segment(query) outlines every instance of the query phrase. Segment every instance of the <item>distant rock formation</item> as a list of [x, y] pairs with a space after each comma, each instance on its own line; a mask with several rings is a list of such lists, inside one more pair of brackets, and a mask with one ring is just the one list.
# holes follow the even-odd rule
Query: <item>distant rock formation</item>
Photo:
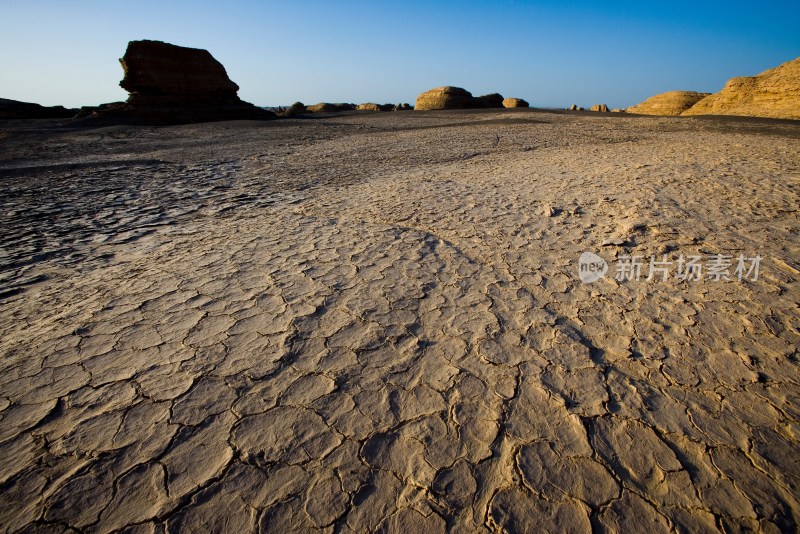
[[351, 111], [356, 109], [355, 104], [345, 103], [332, 103], [322, 102], [320, 103], [308, 106], [307, 111], [311, 113], [332, 113], [346, 111]]
[[507, 98], [502, 101], [503, 107], [508, 108], [529, 108], [529, 103], [523, 99], [515, 98]]
[[7, 99], [0, 98], [0, 119], [34, 119], [57, 118], [72, 118], [78, 113], [79, 109], [69, 109], [62, 106], [45, 107], [35, 103], [30, 103]]
[[413, 110], [414, 108], [415, 107], [407, 103], [400, 103], [394, 106], [394, 111], [404, 111]]
[[736, 77], [729, 80], [721, 91], [706, 97], [687, 110], [681, 115], [735, 115], [793, 119], [800, 119], [800, 57], [751, 77]]
[[363, 111], [373, 111], [377, 112], [382, 110], [380, 105], [375, 103], [363, 103], [356, 106], [356, 110]]
[[78, 118], [101, 118], [153, 124], [174, 124], [243, 119], [265, 119], [274, 118], [275, 114], [240, 100], [237, 94], [239, 87], [229, 79], [224, 67], [206, 50], [183, 47], [159, 41], [143, 40], [129, 42], [125, 55], [120, 60], [125, 75], [119, 85], [131, 94], [126, 102], [106, 104], [96, 108], [83, 108]]
[[[435, 88], [420, 94], [417, 98], [416, 103], [413, 109], [420, 110], [474, 109], [503, 108], [505, 99], [498, 93], [494, 93], [475, 97], [468, 91], [462, 88], [449, 86]], [[511, 100], [525, 102], [518, 99], [508, 99]]]
[[307, 111], [307, 107], [302, 102], [298, 101], [294, 103], [287, 109], [287, 112], [295, 114], [299, 113], [303, 113]]
[[480, 96], [473, 99], [472, 106], [474, 108], [503, 108], [504, 97], [498, 93], [489, 94]]
[[579, 109], [580, 108], [576, 105], [574, 104], [570, 106], [569, 110], [574, 111], [578, 111]]
[[472, 107], [473, 97], [471, 93], [462, 88], [448, 86], [444, 86], [429, 90], [419, 95], [416, 100], [415, 106], [415, 110], [434, 110], [457, 109], [467, 109]]
[[395, 105], [391, 104], [385, 104], [367, 103], [363, 103], [356, 106], [356, 110], [365, 111], [371, 111], [382, 112], [393, 111], [397, 109]]
[[596, 104], [591, 107], [591, 111], [598, 112], [609, 112], [609, 107], [605, 104]]
[[291, 117], [303, 114], [307, 112], [307, 107], [303, 103], [298, 101], [292, 104], [292, 105], [285, 109], [279, 114], [285, 117]]
[[627, 112], [648, 115], [678, 116], [704, 98], [710, 94], [690, 91], [671, 91], [653, 96], [638, 104], [627, 108]]

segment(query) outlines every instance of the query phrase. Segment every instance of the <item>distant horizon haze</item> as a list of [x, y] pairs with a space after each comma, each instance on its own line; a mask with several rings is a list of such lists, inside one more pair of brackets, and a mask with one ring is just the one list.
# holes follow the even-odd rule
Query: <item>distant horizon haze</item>
[[224, 65], [230, 78], [240, 86], [239, 97], [260, 106], [285, 106], [294, 102], [413, 103], [419, 93], [445, 84], [462, 87], [476, 95], [494, 93], [526, 99], [533, 107], [558, 108], [575, 104], [585, 107], [601, 103], [613, 108], [626, 108], [656, 94], [677, 89], [715, 93], [733, 76], [752, 76], [800, 56], [800, 2], [766, 2], [755, 9], [746, 2], [616, 2], [606, 7], [597, 2], [472, 1], [382, 2], [232, 1], [224, 5], [205, 1], [112, 3], [89, 0], [67, 3], [52, 0], [6, 1], [0, 11], [0, 97], [42, 104], [78, 107], [125, 100], [128, 93], [118, 86], [123, 74], [119, 61], [130, 40], [150, 39], [207, 50]]

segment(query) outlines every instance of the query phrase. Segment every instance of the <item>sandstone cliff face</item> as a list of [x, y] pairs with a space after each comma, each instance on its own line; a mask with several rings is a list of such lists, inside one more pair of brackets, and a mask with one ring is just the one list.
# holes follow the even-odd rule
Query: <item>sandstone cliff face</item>
[[800, 57], [753, 77], [738, 77], [730, 79], [722, 90], [703, 99], [686, 111], [681, 115], [735, 115], [795, 119], [800, 119]]
[[226, 120], [275, 118], [274, 114], [243, 101], [237, 96], [238, 86], [230, 80], [223, 66], [206, 50], [182, 47], [158, 41], [143, 40], [130, 42], [124, 56], [120, 60], [125, 76], [119, 84], [131, 94], [125, 103], [105, 104], [95, 108], [84, 108], [77, 117], [82, 118], [151, 124], [175, 124]]
[[632, 113], [650, 115], [677, 116], [680, 115], [711, 93], [702, 93], [690, 91], [671, 91], [653, 96], [638, 104], [627, 108], [627, 112]]

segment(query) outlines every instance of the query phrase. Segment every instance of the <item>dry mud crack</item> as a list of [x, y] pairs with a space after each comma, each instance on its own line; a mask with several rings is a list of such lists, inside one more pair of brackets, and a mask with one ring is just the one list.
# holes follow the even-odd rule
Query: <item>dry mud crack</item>
[[[799, 528], [800, 343], [800, 125], [773, 121], [582, 116], [521, 110], [517, 111], [356, 114], [313, 120], [220, 123], [184, 127], [69, 129], [47, 121], [1, 123], [0, 168], [4, 205], [0, 251], [0, 527], [8, 532], [670, 532], [781, 532]], [[754, 281], [614, 280], [614, 272], [589, 285], [578, 278], [578, 256], [588, 250], [611, 262], [623, 255], [761, 255], [761, 275]]]

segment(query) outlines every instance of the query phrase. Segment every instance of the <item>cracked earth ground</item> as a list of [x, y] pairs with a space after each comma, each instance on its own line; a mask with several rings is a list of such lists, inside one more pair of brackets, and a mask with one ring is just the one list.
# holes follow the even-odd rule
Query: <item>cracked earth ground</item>
[[[411, 112], [155, 128], [138, 127], [66, 128], [49, 121], [0, 124], [0, 229], [0, 526], [7, 532], [620, 532], [781, 532], [797, 530], [800, 519], [800, 351], [800, 123], [738, 119], [677, 119], [499, 110], [479, 112]], [[761, 255], [760, 278], [740, 281], [615, 280], [612, 274], [590, 285], [578, 279], [578, 257], [588, 250], [612, 262], [621, 255]]]

